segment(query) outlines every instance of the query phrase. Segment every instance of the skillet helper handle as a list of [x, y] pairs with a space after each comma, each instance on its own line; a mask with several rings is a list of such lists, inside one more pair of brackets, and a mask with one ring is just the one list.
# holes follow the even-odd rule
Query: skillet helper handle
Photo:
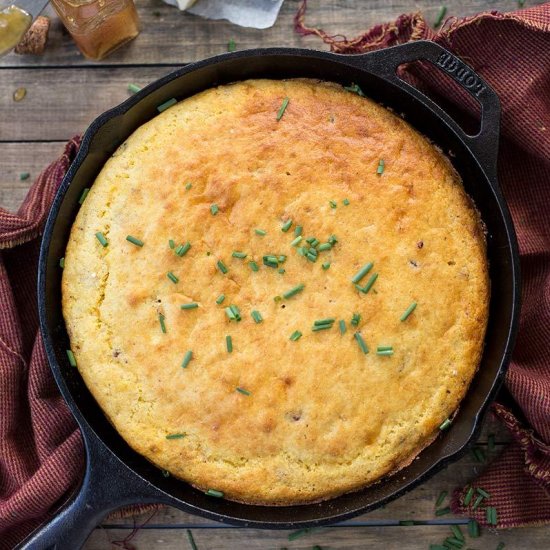
[[[481, 164], [488, 176], [496, 184], [496, 173], [500, 120], [500, 101], [495, 91], [470, 67], [447, 50], [432, 41], [417, 41], [361, 55], [348, 56], [352, 63], [367, 68], [375, 66], [376, 73], [411, 95], [437, 113], [453, 131], [458, 134]], [[448, 75], [477, 101], [481, 108], [480, 131], [475, 135], [469, 135], [442, 109], [433, 101], [412, 85], [401, 79], [396, 71], [399, 65], [416, 61], [428, 61], [435, 67]]]
[[160, 503], [163, 499], [162, 494], [140, 477], [129, 469], [93, 434], [88, 434], [85, 438], [87, 467], [82, 485], [62, 508], [57, 511], [52, 519], [32, 533], [16, 549], [21, 550], [77, 550], [81, 548], [91, 533], [108, 514], [120, 507], [136, 503]]

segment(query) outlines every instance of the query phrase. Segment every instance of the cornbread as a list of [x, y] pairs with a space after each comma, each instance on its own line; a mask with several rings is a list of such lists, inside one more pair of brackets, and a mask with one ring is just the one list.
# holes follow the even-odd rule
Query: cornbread
[[489, 287], [483, 226], [450, 163], [440, 151], [398, 117], [372, 101], [333, 84], [304, 80], [252, 80], [211, 89], [171, 106], [133, 133], [104, 166], [78, 212], [66, 251], [62, 285], [63, 309], [74, 357], [82, 377], [110, 421], [131, 447], [162, 469], [211, 494], [238, 501], [279, 505], [317, 501], [363, 487], [406, 465], [447, 426], [462, 399], [480, 361], [488, 313]]

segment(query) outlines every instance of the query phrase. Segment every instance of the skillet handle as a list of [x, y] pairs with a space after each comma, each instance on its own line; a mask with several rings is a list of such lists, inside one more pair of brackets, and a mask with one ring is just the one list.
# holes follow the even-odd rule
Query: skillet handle
[[[346, 56], [348, 63], [369, 69], [408, 93], [435, 112], [464, 142], [478, 160], [492, 181], [496, 184], [496, 173], [500, 120], [500, 101], [495, 91], [471, 68], [458, 58], [439, 45], [431, 41], [416, 41], [394, 47], [365, 54]], [[439, 106], [415, 87], [401, 79], [396, 72], [400, 64], [422, 60], [431, 62], [434, 66], [450, 76], [480, 104], [481, 110], [480, 130], [477, 135], [469, 135]]]
[[53, 518], [28, 536], [16, 549], [21, 550], [79, 550], [91, 533], [109, 513], [122, 506], [138, 503], [150, 503], [169, 502], [162, 493], [129, 469], [92, 433], [83, 430], [86, 451], [87, 469], [81, 486], [73, 495], [55, 514]]

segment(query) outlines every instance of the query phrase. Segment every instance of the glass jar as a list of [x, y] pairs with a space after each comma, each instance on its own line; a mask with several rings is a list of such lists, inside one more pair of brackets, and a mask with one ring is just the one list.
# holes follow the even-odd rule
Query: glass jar
[[134, 4], [132, 0], [50, 0], [62, 21], [82, 53], [88, 58], [95, 60], [100, 60], [122, 45], [136, 37], [140, 31], [139, 19]]

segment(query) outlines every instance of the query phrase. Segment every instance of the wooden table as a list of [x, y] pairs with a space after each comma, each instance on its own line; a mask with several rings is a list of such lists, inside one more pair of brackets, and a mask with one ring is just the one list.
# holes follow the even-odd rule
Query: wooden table
[[[180, 12], [158, 0], [137, 0], [144, 31], [136, 40], [100, 63], [87, 62], [79, 53], [57, 19], [53, 19], [47, 51], [42, 57], [24, 57], [11, 54], [0, 60], [0, 205], [10, 210], [16, 210], [33, 180], [45, 166], [61, 152], [64, 142], [73, 135], [82, 132], [96, 116], [127, 98], [127, 83], [143, 85], [188, 62], [226, 51], [228, 41], [233, 37], [239, 49], [264, 46], [300, 46], [320, 49], [324, 47], [315, 37], [301, 38], [293, 32], [292, 20], [299, 0], [286, 0], [275, 27], [262, 31], [240, 28], [221, 21], [208, 21]], [[338, 525], [323, 529], [289, 542], [288, 531], [267, 531], [234, 528], [192, 516], [171, 508], [160, 511], [132, 539], [131, 544], [140, 549], [191, 549], [185, 529], [191, 529], [199, 550], [229, 549], [310, 548], [318, 543], [323, 549], [397, 548], [404, 549], [426, 548], [450, 535], [450, 525], [467, 523], [464, 518], [450, 515], [435, 517], [434, 503], [441, 490], [449, 491], [475, 477], [483, 467], [469, 454], [421, 486], [383, 508]], [[434, 21], [440, 8], [441, 0], [408, 1], [404, 0], [309, 0], [308, 23], [351, 36], [379, 22], [392, 20], [401, 13], [422, 10], [429, 20]], [[550, 529], [542, 527], [500, 532], [483, 530], [482, 538], [467, 542], [468, 547], [494, 549], [501, 540], [507, 548], [541, 550], [550, 548]], [[146, 517], [107, 521], [93, 533], [85, 548], [91, 550], [109, 548], [112, 541], [119, 541], [131, 535], [135, 522], [140, 525]], [[490, 9], [511, 10], [516, 8], [516, 0], [447, 0], [448, 14], [462, 16]], [[499, 452], [508, 439], [507, 433], [488, 419], [477, 444], [491, 457]], [[22, 102], [13, 102], [12, 95], [17, 87], [25, 87], [28, 95]], [[487, 452], [487, 435], [496, 434], [496, 450]], [[422, 520], [423, 524], [411, 526], [400, 525], [400, 520]], [[21, 181], [19, 174], [30, 171], [31, 178]], [[526, 1], [527, 5], [543, 2]]]

